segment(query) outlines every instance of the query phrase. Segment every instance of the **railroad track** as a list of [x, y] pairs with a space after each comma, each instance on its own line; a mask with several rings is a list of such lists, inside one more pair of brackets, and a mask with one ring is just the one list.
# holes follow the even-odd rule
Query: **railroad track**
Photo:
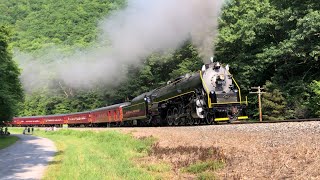
[[[320, 118], [311, 118], [309, 119], [290, 119], [286, 120], [268, 121], [243, 121], [245, 120], [238, 121], [234, 121], [231, 123], [224, 122], [216, 124], [211, 125], [203, 124], [190, 126], [186, 125], [172, 126], [162, 126], [165, 127], [188, 127], [207, 126], [214, 126], [219, 125], [217, 126], [230, 125], [249, 124], [259, 124], [276, 123], [295, 122], [301, 122], [320, 121]], [[68, 129], [100, 129], [109, 128], [107, 127], [92, 127], [88, 126], [90, 127], [69, 127]], [[128, 126], [113, 126], [110, 128], [125, 128]], [[154, 127], [152, 126], [132, 126], [135, 127], [146, 127], [144, 128], [150, 127]], [[41, 128], [45, 129], [45, 127], [38, 127]], [[158, 127], [160, 126], [155, 126]]]
[[[190, 126], [186, 125], [172, 126], [162, 126], [165, 127], [189, 127], [206, 126], [225, 125], [229, 125], [246, 124], [251, 124], [276, 123], [294, 122], [301, 122], [316, 121], [320, 121], [320, 118], [313, 118], [309, 119], [290, 119], [286, 120], [268, 121], [261, 121], [263, 122], [257, 121], [243, 121], [245, 120], [237, 121], [233, 121], [232, 123], [228, 123], [224, 122], [216, 124], [211, 125], [203, 124]], [[82, 128], [86, 129], [87, 128], [94, 128], [99, 129], [108, 128], [106, 127], [68, 127], [72, 129], [72, 128], [77, 129]], [[152, 126], [133, 126], [136, 127], [154, 127]], [[119, 126], [120, 129], [121, 128], [126, 128], [126, 126]], [[118, 126], [114, 126], [111, 128], [117, 128]], [[160, 126], [155, 126], [158, 127]]]
[[261, 121], [234, 121], [230, 124], [251, 124], [266, 123], [277, 123], [292, 122], [300, 122], [315, 121], [320, 121], [320, 118], [312, 118], [308, 119], [291, 119], [283, 120], [263, 121], [259, 122]]

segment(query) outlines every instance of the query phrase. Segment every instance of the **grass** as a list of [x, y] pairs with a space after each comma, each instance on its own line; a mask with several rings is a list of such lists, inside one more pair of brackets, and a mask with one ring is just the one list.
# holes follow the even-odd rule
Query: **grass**
[[0, 136], [0, 149], [3, 149], [15, 143], [19, 138], [15, 136]]
[[8, 130], [11, 134], [22, 134], [23, 130], [25, 129], [21, 127], [9, 127]]
[[209, 161], [209, 160], [204, 162], [200, 161], [196, 163], [184, 168], [183, 171], [191, 173], [196, 174], [198, 179], [205, 180], [217, 179], [217, 178], [214, 173], [216, 171], [223, 168], [224, 167], [224, 163], [221, 161], [216, 161], [218, 160]]
[[146, 165], [146, 169], [149, 171], [154, 172], [167, 172], [171, 171], [171, 166], [167, 164], [162, 162], [163, 163], [155, 164], [150, 164]]
[[185, 169], [186, 172], [195, 173], [199, 173], [203, 172], [207, 170], [210, 170], [215, 171], [224, 167], [224, 163], [220, 161], [208, 161], [204, 162], [198, 162], [187, 167]]
[[173, 175], [174, 177], [174, 172], [170, 164], [159, 160], [150, 160], [149, 157], [144, 157], [146, 158], [141, 158], [137, 159], [136, 164], [140, 166], [142, 168], [154, 178], [152, 179], [172, 179]]
[[[152, 175], [145, 170], [134, 163], [135, 159], [146, 156], [154, 141], [152, 138], [139, 139], [135, 139], [129, 135], [122, 134], [118, 132], [112, 131], [99, 132], [87, 131], [61, 130], [53, 132], [46, 132], [36, 129], [34, 133], [35, 135], [48, 138], [54, 141], [57, 147], [58, 152], [47, 170], [43, 179], [84, 179], [88, 180], [93, 179], [155, 179]], [[21, 133], [22, 129], [17, 129], [13, 130]]]

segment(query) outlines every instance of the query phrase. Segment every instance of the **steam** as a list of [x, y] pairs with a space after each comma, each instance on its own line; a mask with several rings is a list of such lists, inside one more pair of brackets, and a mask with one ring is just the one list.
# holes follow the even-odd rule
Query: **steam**
[[[198, 49], [201, 56], [208, 62], [209, 57], [213, 55], [213, 41], [216, 34], [217, 26], [217, 21], [223, 1], [221, 0], [129, 0], [126, 8], [114, 13], [99, 23], [102, 33], [98, 40], [101, 44], [100, 48], [91, 49], [77, 52], [70, 56], [63, 56], [55, 54], [55, 48], [50, 49], [45, 57], [41, 57], [35, 58], [21, 52], [16, 52], [16, 58], [23, 69], [21, 78], [23, 82], [25, 89], [29, 91], [36, 88], [49, 84], [48, 79], [58, 79], [68, 86], [76, 88], [91, 87], [98, 83], [111, 84], [117, 84], [126, 77], [125, 69], [128, 65], [139, 64], [141, 60], [154, 52], [171, 50], [178, 48], [186, 39], [191, 39], [193, 43]], [[42, 58], [48, 59], [47, 63], [39, 63], [43, 62]], [[109, 47], [103, 47], [102, 44], [108, 43]]]

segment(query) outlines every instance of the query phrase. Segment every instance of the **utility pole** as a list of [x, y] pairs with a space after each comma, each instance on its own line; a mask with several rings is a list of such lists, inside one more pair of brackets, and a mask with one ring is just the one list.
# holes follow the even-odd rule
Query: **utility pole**
[[262, 120], [262, 111], [261, 96], [262, 94], [266, 92], [263, 92], [261, 90], [265, 89], [260, 87], [260, 86], [257, 87], [251, 87], [251, 89], [256, 90], [258, 91], [254, 92], [250, 92], [248, 93], [254, 94], [258, 94], [259, 109], [259, 119], [261, 123]]

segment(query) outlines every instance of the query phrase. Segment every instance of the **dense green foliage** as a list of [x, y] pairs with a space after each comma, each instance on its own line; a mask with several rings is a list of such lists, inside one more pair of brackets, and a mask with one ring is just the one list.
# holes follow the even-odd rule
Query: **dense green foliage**
[[263, 105], [263, 119], [268, 120], [283, 120], [291, 117], [288, 117], [289, 113], [287, 109], [286, 108], [286, 103], [285, 99], [279, 89], [272, 84], [271, 82], [267, 81], [265, 86], [264, 86], [266, 93], [262, 95], [264, 96], [262, 97]]
[[320, 115], [320, 81], [314, 81], [310, 84], [309, 88], [311, 89], [310, 97], [310, 101], [307, 102], [308, 107], [309, 106], [312, 113], [319, 117]]
[[[299, 1], [300, 0], [284, 1], [265, 0], [261, 1], [253, 0], [242, 0], [238, 1], [230, 1], [223, 11], [220, 23], [219, 36], [219, 41], [217, 44], [217, 59], [226, 63], [230, 63], [233, 71], [243, 89], [248, 92], [251, 87], [265, 84], [267, 80], [271, 81], [275, 87], [266, 98], [269, 99], [266, 103], [275, 102], [283, 95], [283, 103], [274, 105], [279, 108], [286, 104], [287, 111], [292, 113], [288, 115], [294, 118], [315, 116], [315, 111], [309, 111], [313, 109], [314, 103], [309, 103], [311, 93], [319, 91], [313, 84], [313, 92], [310, 91], [309, 85], [313, 80], [320, 80], [320, 65], [319, 61], [320, 49], [320, 2], [315, 0]], [[268, 116], [274, 116], [275, 119], [279, 119], [284, 114], [268, 112]]]
[[[264, 98], [265, 117], [270, 119], [319, 117], [320, 65], [319, 61], [320, 47], [320, 2], [316, 0], [284, 0], [280, 1], [272, 0], [229, 0], [223, 9], [219, 22], [219, 34], [216, 45], [215, 59], [231, 65], [231, 71], [246, 96], [251, 86], [266, 86], [267, 93]], [[100, 1], [80, 0], [65, 1], [61, 0], [30, 0], [5, 0], [0, 3], [0, 21], [6, 23], [11, 26], [14, 32], [12, 45], [21, 51], [28, 52], [40, 57], [45, 53], [44, 49], [54, 46], [61, 53], [70, 54], [76, 49], [97, 46], [99, 32], [98, 21], [116, 9], [123, 8], [126, 4], [126, 0], [104, 0]], [[21, 106], [19, 115], [34, 115], [83, 111], [109, 104], [123, 102], [143, 92], [150, 90], [163, 84], [167, 81], [180, 75], [200, 69], [202, 62], [195, 47], [187, 40], [180, 49], [164, 53], [155, 53], [142, 60], [143, 65], [138, 67], [134, 66], [130, 67], [128, 73], [131, 77], [117, 87], [95, 87], [90, 90], [70, 89], [70, 92], [62, 91], [58, 84], [43, 89], [36, 93], [27, 96], [25, 101]], [[256, 96], [249, 96], [250, 105], [249, 110], [249, 115], [256, 116]]]
[[24, 116], [46, 115], [49, 114], [60, 114], [74, 112], [79, 112], [88, 110], [93, 109], [98, 107], [102, 107], [105, 105], [103, 99], [100, 94], [102, 93], [91, 91], [79, 92], [75, 95], [71, 97], [67, 97], [62, 94], [57, 94], [49, 93], [45, 91], [38, 91], [34, 93], [27, 96], [25, 102], [21, 105], [22, 109], [20, 110], [20, 114]]
[[4, 121], [10, 120], [17, 111], [17, 105], [23, 98], [23, 94], [22, 87], [18, 78], [20, 73], [18, 68], [12, 59], [12, 56], [10, 52], [9, 45], [9, 33], [8, 29], [3, 26], [0, 26], [0, 83], [1, 81], [0, 90], [0, 125]]
[[91, 46], [95, 41], [99, 32], [97, 25], [98, 21], [110, 12], [123, 6], [125, 2], [124, 0], [71, 0], [67, 1], [61, 0], [2, 0], [0, 6], [0, 20], [6, 23], [14, 26], [15, 32], [13, 45], [23, 51], [33, 51], [54, 45], [62, 45], [65, 52], [71, 49], [86, 47]]

